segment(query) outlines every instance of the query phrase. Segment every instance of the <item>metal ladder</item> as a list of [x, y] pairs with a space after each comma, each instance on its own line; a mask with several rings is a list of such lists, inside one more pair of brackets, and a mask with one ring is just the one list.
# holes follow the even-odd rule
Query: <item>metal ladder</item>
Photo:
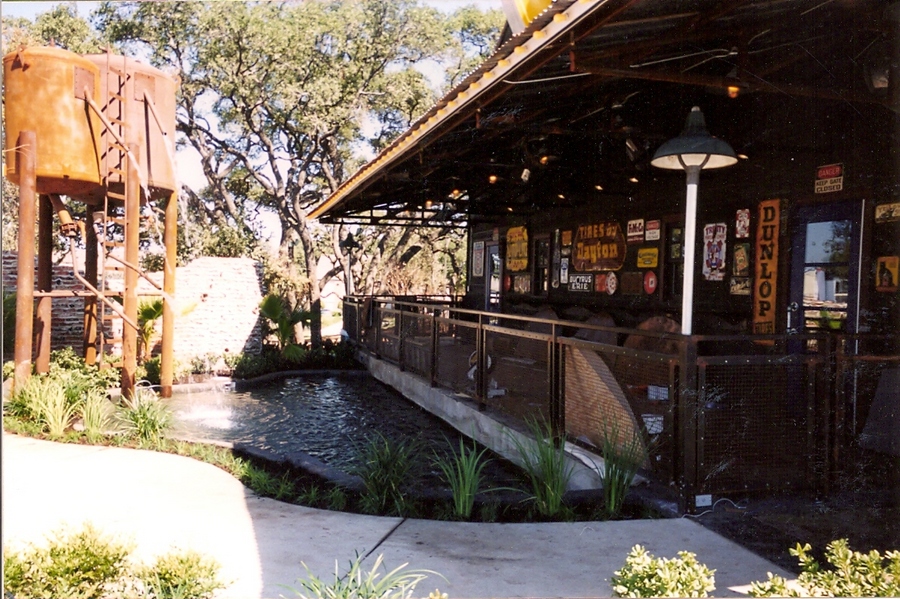
[[[95, 223], [100, 250], [98, 254], [100, 262], [98, 289], [110, 298], [121, 300], [124, 296], [123, 265], [108, 257], [111, 252], [122, 251], [124, 247], [125, 211], [125, 197], [124, 192], [128, 166], [127, 150], [117, 139], [126, 139], [126, 83], [129, 75], [107, 65], [106, 72], [108, 93], [102, 106], [102, 112], [117, 135], [113, 135], [105, 128], [102, 136], [104, 152], [100, 158], [105, 167], [103, 209], [95, 214]], [[121, 368], [124, 319], [101, 301], [99, 305], [98, 348], [98, 364], [102, 367]], [[110, 362], [110, 352], [117, 352], [116, 362]], [[117, 190], [121, 182], [122, 193], [110, 189], [115, 185]]]

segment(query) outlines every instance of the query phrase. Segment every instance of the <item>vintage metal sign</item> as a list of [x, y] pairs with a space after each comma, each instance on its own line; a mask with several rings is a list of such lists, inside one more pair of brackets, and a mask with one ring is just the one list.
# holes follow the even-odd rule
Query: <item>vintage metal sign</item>
[[656, 268], [658, 265], [658, 255], [659, 253], [658, 248], [639, 248], [637, 255], [637, 267], [642, 269], [651, 268]]
[[473, 243], [472, 264], [472, 274], [473, 278], [479, 278], [484, 276], [484, 257], [485, 245], [484, 241], [477, 241]]
[[637, 219], [627, 221], [627, 243], [636, 243], [644, 241], [644, 219]]
[[841, 191], [843, 188], [843, 164], [832, 164], [818, 167], [817, 170], [815, 185], [815, 194]]
[[660, 239], [661, 227], [661, 220], [650, 220], [646, 222], [645, 229], [645, 241], [657, 241]]
[[614, 271], [621, 269], [624, 264], [626, 255], [626, 241], [619, 223], [614, 221], [607, 221], [594, 224], [579, 226], [576, 231], [573, 256], [573, 264], [574, 270], [581, 272]]
[[759, 217], [756, 235], [756, 257], [753, 302], [753, 334], [775, 334], [778, 260], [778, 246], [780, 226], [780, 200], [775, 199], [761, 202], [759, 206]]
[[593, 279], [593, 275], [589, 274], [570, 274], [568, 282], [568, 290], [578, 292], [588, 292], [592, 291]]
[[525, 271], [528, 267], [528, 240], [527, 229], [524, 227], [513, 227], [507, 230], [506, 239], [506, 267], [509, 272], [520, 272]]

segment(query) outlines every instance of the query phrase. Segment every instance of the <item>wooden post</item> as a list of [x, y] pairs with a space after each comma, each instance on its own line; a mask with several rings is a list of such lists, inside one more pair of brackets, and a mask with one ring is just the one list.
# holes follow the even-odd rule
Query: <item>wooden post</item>
[[[173, 192], [170, 196], [166, 207], [165, 214], [164, 242], [166, 251], [164, 267], [164, 275], [163, 290], [171, 297], [175, 297], [175, 278], [177, 258], [177, 192]], [[174, 307], [169, 300], [164, 299], [163, 308], [162, 325], [160, 377], [161, 386], [160, 391], [161, 396], [165, 398], [171, 397], [174, 371], [174, 360], [173, 356], [174, 340]]]
[[[38, 264], [37, 287], [39, 291], [46, 292], [52, 290], [53, 213], [53, 207], [49, 196], [42, 193], [39, 198], [38, 239]], [[39, 373], [48, 373], [50, 361], [52, 318], [52, 297], [43, 296], [38, 299], [35, 326], [35, 341], [37, 348], [35, 363], [35, 370]]]
[[[140, 190], [138, 170], [134, 160], [129, 160], [125, 191], [125, 261], [133, 265], [139, 262]], [[121, 374], [121, 387], [123, 398], [130, 401], [134, 396], [137, 361], [137, 331], [125, 322], [123, 326], [122, 344], [123, 358]], [[133, 322], [137, 322], [138, 303], [137, 296], [138, 274], [133, 268], [126, 268], [124, 272], [124, 299], [123, 304], [125, 315]], [[138, 159], [139, 144], [129, 143], [129, 151]]]
[[29, 131], [21, 131], [16, 144], [17, 170], [20, 174], [18, 250], [15, 345], [14, 354], [15, 367], [13, 389], [18, 390], [29, 380], [32, 367], [32, 344], [34, 305], [34, 266], [35, 250], [34, 246], [36, 189], [36, 133]]
[[[84, 325], [83, 332], [83, 356], [86, 364], [91, 365], [97, 364], [97, 313], [98, 301], [96, 297], [91, 296], [84, 299], [83, 318]], [[95, 210], [93, 206], [88, 206], [86, 211], [85, 236], [85, 279], [96, 288], [98, 284], [98, 242], [93, 217]]]

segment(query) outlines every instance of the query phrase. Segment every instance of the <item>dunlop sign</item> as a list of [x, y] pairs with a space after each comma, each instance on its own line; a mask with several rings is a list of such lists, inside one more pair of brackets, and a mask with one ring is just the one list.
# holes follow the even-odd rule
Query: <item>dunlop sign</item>
[[756, 238], [756, 257], [754, 287], [753, 326], [753, 334], [775, 334], [776, 312], [778, 253], [778, 247], [780, 223], [780, 199], [762, 201], [759, 206], [759, 217]]
[[584, 272], [613, 271], [621, 269], [624, 264], [626, 255], [626, 240], [619, 223], [611, 220], [594, 224], [579, 226], [576, 231], [573, 252], [573, 266], [576, 271]]

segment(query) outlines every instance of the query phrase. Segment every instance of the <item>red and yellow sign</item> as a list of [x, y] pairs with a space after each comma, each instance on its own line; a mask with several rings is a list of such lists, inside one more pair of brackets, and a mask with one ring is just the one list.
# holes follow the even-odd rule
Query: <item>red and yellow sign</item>
[[521, 272], [527, 270], [528, 266], [528, 237], [526, 227], [511, 227], [506, 234], [506, 269], [511, 272]]
[[573, 266], [576, 271], [584, 272], [613, 271], [621, 269], [624, 264], [626, 255], [626, 239], [618, 222], [612, 221], [607, 221], [594, 224], [579, 226], [576, 231], [573, 254]]
[[754, 287], [753, 314], [753, 334], [774, 334], [776, 330], [776, 312], [778, 257], [778, 247], [780, 227], [780, 199], [762, 201], [759, 206], [759, 216], [756, 237], [756, 257]]

